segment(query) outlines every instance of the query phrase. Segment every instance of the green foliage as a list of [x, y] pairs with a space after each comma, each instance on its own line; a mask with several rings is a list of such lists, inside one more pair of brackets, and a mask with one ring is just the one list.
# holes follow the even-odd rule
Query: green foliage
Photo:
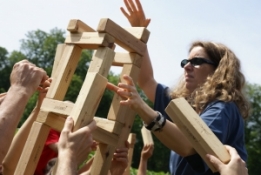
[[249, 99], [251, 103], [252, 109], [249, 119], [246, 122], [245, 132], [246, 144], [248, 155], [248, 162], [247, 160], [249, 174], [254, 175], [260, 175], [261, 173], [261, 169], [257, 166], [255, 165], [260, 165], [261, 163], [261, 158], [260, 160], [261, 154], [261, 86], [254, 84], [253, 85], [249, 84], [247, 87], [247, 92]]
[[[169, 173], [161, 172], [156, 172], [147, 170], [146, 175], [171, 175]], [[137, 169], [131, 168], [130, 173], [130, 175], [137, 175]]]
[[65, 37], [64, 38], [65, 31], [55, 28], [48, 33], [41, 30], [31, 31], [26, 34], [26, 39], [22, 39], [21, 42], [21, 51], [26, 57], [29, 61], [46, 70], [47, 74], [50, 75], [52, 69], [53, 61], [55, 56], [56, 50], [57, 45], [60, 43], [64, 43]]

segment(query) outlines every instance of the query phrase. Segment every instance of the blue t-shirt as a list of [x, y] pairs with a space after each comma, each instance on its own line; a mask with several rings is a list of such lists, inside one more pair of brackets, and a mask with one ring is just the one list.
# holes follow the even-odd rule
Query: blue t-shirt
[[[238, 108], [234, 102], [230, 102], [214, 101], [208, 105], [200, 115], [202, 119], [213, 132], [220, 140], [224, 144], [229, 145], [235, 148], [243, 160], [246, 161], [247, 157], [247, 153], [245, 148], [244, 139], [244, 122]], [[212, 171], [208, 167], [204, 162], [202, 158], [197, 154], [186, 157], [185, 158], [180, 156], [173, 151], [171, 151], [169, 164], [170, 170], [171, 175], [213, 175]], [[163, 85], [159, 84], [157, 86], [155, 99], [154, 104], [154, 109], [162, 113], [167, 119], [171, 121], [168, 115], [166, 114], [165, 109], [171, 100], [168, 92], [169, 88]]]

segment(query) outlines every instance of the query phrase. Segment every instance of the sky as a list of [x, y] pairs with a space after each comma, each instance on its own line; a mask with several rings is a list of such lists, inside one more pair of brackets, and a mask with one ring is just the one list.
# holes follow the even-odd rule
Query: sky
[[[188, 50], [191, 43], [196, 40], [212, 41], [222, 43], [229, 47], [237, 56], [241, 60], [242, 70], [248, 83], [261, 85], [261, 56], [260, 52], [261, 48], [261, 0], [214, 0], [140, 0], [142, 4], [147, 18], [151, 18], [151, 22], [147, 29], [151, 32], [148, 43], [147, 43], [152, 63], [155, 78], [157, 81], [169, 86], [173, 86], [182, 74], [183, 70], [180, 66], [180, 60], [188, 58]], [[21, 0], [9, 0], [1, 2], [0, 9], [0, 20], [1, 24], [0, 41], [0, 47], [4, 47], [10, 52], [20, 49], [20, 40], [26, 38], [26, 33], [39, 29], [48, 32], [55, 27], [66, 30], [68, 23], [71, 19], [79, 19], [91, 27], [96, 29], [101, 18], [109, 18], [122, 27], [130, 27], [130, 25], [125, 17], [119, 9], [124, 6], [123, 0], [62, 0]], [[111, 70], [117, 74], [122, 70], [117, 68]]]

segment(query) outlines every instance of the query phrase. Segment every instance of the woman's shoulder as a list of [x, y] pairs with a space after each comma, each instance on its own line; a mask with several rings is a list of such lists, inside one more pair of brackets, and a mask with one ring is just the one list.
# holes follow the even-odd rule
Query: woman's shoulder
[[235, 102], [231, 101], [230, 102], [226, 102], [218, 100], [217, 100], [215, 101], [214, 101], [208, 104], [204, 111], [215, 111], [221, 113], [226, 113], [228, 115], [233, 113], [236, 114], [240, 114], [239, 110]]

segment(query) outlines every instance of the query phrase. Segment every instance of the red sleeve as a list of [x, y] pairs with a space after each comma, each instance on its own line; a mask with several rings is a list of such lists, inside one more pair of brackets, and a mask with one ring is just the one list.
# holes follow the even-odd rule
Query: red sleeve
[[47, 138], [46, 143], [45, 141], [45, 146], [58, 142], [60, 135], [61, 134], [57, 131], [53, 129], [51, 129]]

